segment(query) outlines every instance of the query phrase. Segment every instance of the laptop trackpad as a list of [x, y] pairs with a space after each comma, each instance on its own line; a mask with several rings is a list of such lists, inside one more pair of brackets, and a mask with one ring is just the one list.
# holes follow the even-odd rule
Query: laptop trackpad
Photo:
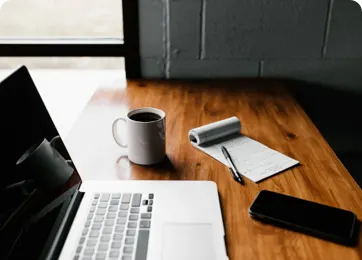
[[214, 260], [215, 256], [212, 224], [206, 223], [197, 223], [193, 224], [187, 223], [167, 223], [164, 227], [163, 256], [163, 260]]

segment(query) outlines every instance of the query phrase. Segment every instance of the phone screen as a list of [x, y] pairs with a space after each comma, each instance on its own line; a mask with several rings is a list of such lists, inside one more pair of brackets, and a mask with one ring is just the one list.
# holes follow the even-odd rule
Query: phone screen
[[264, 217], [269, 220], [274, 220], [300, 227], [306, 230], [314, 231], [345, 240], [351, 240], [356, 219], [355, 215], [351, 212], [335, 208], [312, 202], [284, 195], [264, 190], [259, 193], [249, 211], [252, 216], [260, 217]]

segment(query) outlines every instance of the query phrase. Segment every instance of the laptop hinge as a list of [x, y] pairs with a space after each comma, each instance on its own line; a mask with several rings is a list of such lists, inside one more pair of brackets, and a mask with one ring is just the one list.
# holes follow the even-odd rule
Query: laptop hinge
[[66, 211], [60, 213], [57, 220], [54, 222], [61, 222], [54, 225], [52, 229], [51, 234], [49, 235], [47, 243], [39, 259], [44, 260], [49, 260], [58, 259], [60, 253], [68, 234], [83, 197], [84, 193], [79, 191], [79, 186], [77, 186], [74, 193], [70, 200], [70, 202], [65, 204], [61, 210], [62, 211]]

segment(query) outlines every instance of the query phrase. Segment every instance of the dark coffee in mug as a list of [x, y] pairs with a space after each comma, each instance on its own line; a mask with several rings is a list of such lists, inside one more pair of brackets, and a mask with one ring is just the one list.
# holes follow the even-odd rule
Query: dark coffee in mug
[[162, 117], [157, 114], [150, 112], [140, 112], [142, 113], [137, 113], [131, 116], [130, 115], [130, 119], [134, 121], [145, 122], [150, 122], [157, 121], [161, 119], [161, 118]]

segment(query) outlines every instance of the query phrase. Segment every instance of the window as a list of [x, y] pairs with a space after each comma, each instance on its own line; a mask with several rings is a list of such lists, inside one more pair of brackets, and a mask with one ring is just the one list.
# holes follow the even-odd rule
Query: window
[[42, 70], [47, 69], [51, 70], [62, 69], [92, 70], [113, 69], [124, 70], [124, 57], [0, 57], [0, 71], [6, 70], [9, 72], [4, 75], [9, 75], [14, 69], [22, 65], [26, 65], [30, 69], [38, 69]]
[[[48, 0], [9, 0], [0, 8], [0, 57], [49, 57], [52, 62], [49, 66], [54, 67], [58, 57], [74, 57], [66, 62], [78, 62], [79, 57], [94, 57], [125, 58], [127, 77], [138, 77], [140, 73], [138, 34], [138, 1], [132, 0]], [[11, 66], [16, 59], [9, 59], [9, 65], [2, 62], [1, 67]], [[34, 67], [39, 67], [39, 59], [32, 59], [38, 62]], [[73, 63], [70, 67], [78, 67]]]

